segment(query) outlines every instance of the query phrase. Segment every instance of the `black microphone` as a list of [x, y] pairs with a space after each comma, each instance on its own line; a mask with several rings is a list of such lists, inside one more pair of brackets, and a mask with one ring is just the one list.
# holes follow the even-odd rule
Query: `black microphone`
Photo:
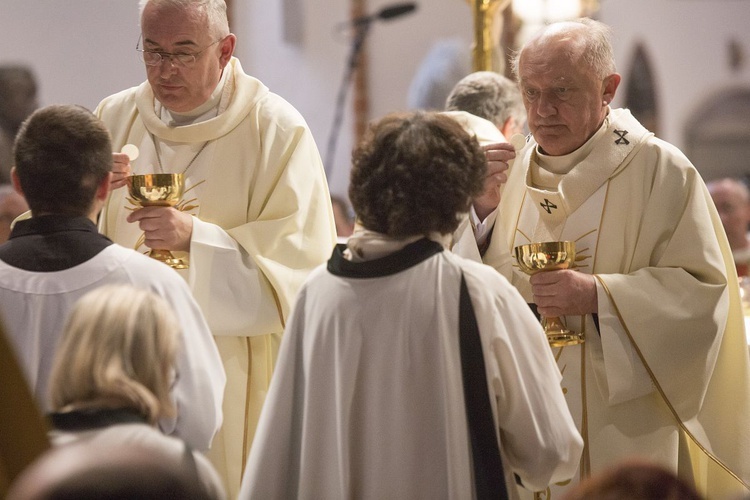
[[377, 14], [374, 14], [357, 18], [351, 21], [351, 24], [358, 25], [367, 24], [376, 20], [388, 20], [407, 14], [416, 10], [416, 3], [412, 2], [397, 4], [387, 7], [382, 8]]

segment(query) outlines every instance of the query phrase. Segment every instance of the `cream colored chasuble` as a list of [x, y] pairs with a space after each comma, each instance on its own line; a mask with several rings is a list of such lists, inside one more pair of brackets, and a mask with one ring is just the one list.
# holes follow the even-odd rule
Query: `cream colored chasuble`
[[[724, 469], [709, 450], [715, 443], [704, 434], [707, 424], [716, 432], [709, 415], [715, 413], [707, 398], [699, 417], [683, 422], [677, 415], [684, 407], [684, 402], [670, 397], [654, 375], [662, 367], [644, 364], [641, 349], [650, 347], [636, 344], [602, 278], [597, 277], [598, 314], [601, 336], [591, 315], [561, 318], [569, 328], [585, 333], [584, 345], [552, 349], [563, 377], [562, 388], [574, 419], [585, 441], [585, 447], [578, 473], [570, 483], [556, 485], [534, 495], [523, 491], [527, 498], [560, 498], [568, 485], [629, 456], [647, 456], [672, 468], [684, 477], [693, 477], [700, 489], [721, 493], [742, 491], [731, 472]], [[527, 167], [507, 183], [523, 189], [506, 190], [504, 219], [499, 230], [508, 236], [506, 249], [503, 243], [492, 247], [485, 262], [494, 266], [511, 280], [528, 302], [532, 301], [528, 278], [510, 258], [513, 247], [524, 243], [567, 240], [576, 242], [576, 266], [580, 272], [591, 273], [596, 269], [598, 248], [611, 258], [618, 253], [612, 246], [613, 242], [601, 239], [601, 233], [608, 234], [602, 220], [625, 220], [633, 215], [613, 201], [609, 188], [625, 176], [631, 184], [635, 178], [627, 169], [651, 135], [628, 112], [615, 111], [611, 124], [607, 124], [581, 149], [586, 151], [569, 163], [576, 168], [556, 174], [539, 168], [534, 145], [520, 153], [517, 161]], [[657, 338], [661, 329], [658, 318], [653, 318], [653, 338]], [[721, 360], [712, 379], [724, 378]], [[732, 341], [735, 334], [726, 329], [724, 343]], [[741, 368], [737, 375], [741, 379], [746, 375]], [[613, 264], [605, 259], [607, 269]], [[730, 293], [736, 287], [730, 282]]]
[[[590, 275], [594, 266], [600, 227], [610, 177], [636, 145], [636, 141], [618, 151], [617, 161], [597, 161], [596, 154], [590, 154], [596, 139], [606, 132], [607, 123], [579, 150], [563, 158], [548, 158], [562, 168], [559, 173], [547, 171], [540, 167], [538, 154], [532, 150], [529, 168], [526, 173], [526, 189], [513, 239], [512, 247], [528, 243], [554, 241], [574, 241], [576, 248], [575, 268]], [[560, 319], [569, 329], [584, 333], [587, 341], [585, 345], [552, 349], [563, 377], [562, 388], [571, 413], [586, 443], [588, 439], [587, 385], [595, 383], [590, 374], [586, 374], [585, 351], [588, 347], [594, 352], [602, 353], [601, 341], [591, 315], [583, 316], [567, 316]], [[591, 474], [588, 445], [584, 450], [577, 477], [572, 481], [557, 485], [535, 495], [539, 498], [557, 498], [567, 485]], [[515, 264], [512, 271], [516, 275], [513, 281], [529, 304], [533, 301], [528, 276]], [[623, 345], [627, 345], [627, 335], [617, 327]], [[648, 377], [644, 369], [639, 376]]]

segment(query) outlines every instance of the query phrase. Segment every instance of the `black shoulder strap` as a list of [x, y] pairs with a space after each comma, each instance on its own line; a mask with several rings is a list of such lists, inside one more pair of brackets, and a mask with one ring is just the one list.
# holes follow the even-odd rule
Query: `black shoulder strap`
[[477, 500], [491, 499], [495, 500], [500, 499], [507, 500], [508, 496], [489, 395], [482, 346], [475, 314], [464, 276], [462, 274], [461, 283], [459, 320], [461, 361], [466, 411], [471, 444], [476, 495]]

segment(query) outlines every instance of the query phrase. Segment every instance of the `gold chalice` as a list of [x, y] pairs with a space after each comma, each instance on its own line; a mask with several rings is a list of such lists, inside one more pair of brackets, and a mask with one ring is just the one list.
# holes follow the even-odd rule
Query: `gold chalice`
[[[182, 197], [184, 186], [183, 174], [176, 174], [159, 173], [155, 174], [132, 175], [126, 178], [130, 196], [135, 203], [142, 207], [156, 206], [169, 207], [176, 205]], [[176, 269], [185, 269], [189, 265], [182, 259], [176, 258], [169, 250], [157, 249], [151, 249], [148, 254], [151, 257], [167, 264]]]
[[[548, 242], [524, 244], [514, 248], [515, 257], [521, 270], [527, 274], [531, 275], [541, 272], [571, 268], [575, 261], [575, 242], [569, 241]], [[551, 347], [558, 347], [576, 345], [584, 342], [583, 334], [569, 330], [563, 325], [559, 317], [542, 317], [542, 325]]]

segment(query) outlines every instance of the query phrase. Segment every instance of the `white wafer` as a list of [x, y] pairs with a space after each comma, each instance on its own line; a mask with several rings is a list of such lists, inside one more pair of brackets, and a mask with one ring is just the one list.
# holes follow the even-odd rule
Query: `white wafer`
[[138, 158], [139, 154], [139, 150], [138, 147], [132, 144], [126, 144], [121, 148], [121, 153], [126, 154], [131, 162]]
[[524, 135], [520, 134], [516, 133], [518, 134], [515, 134], [511, 137], [510, 142], [513, 146], [516, 151], [517, 151], [523, 148], [526, 144], [526, 138]]

